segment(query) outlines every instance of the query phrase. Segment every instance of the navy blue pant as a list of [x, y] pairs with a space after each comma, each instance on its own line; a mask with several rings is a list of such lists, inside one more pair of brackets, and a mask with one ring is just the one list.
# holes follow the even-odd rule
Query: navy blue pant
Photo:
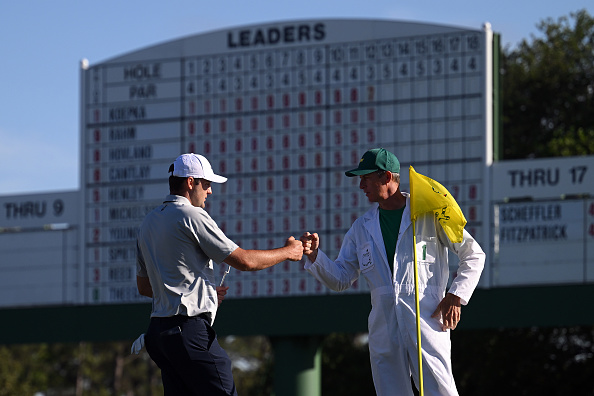
[[152, 359], [161, 370], [164, 389], [164, 396], [182, 396], [189, 395], [226, 396], [237, 395], [231, 369], [231, 360], [219, 344], [215, 332], [210, 325], [208, 318], [204, 315], [192, 317], [177, 315], [172, 317], [162, 318], [152, 318], [145, 336], [145, 344], [147, 351]]

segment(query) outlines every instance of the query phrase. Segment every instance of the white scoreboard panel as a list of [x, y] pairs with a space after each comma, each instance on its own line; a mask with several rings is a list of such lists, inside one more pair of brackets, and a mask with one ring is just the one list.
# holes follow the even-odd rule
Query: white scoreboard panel
[[[466, 214], [469, 230], [481, 241], [487, 241], [489, 183], [485, 181], [491, 158], [491, 68], [492, 34], [489, 29], [475, 30], [415, 23], [368, 20], [314, 20], [241, 27], [197, 35], [132, 52], [82, 70], [82, 179], [85, 220], [82, 245], [86, 272], [85, 303], [114, 303], [138, 300], [135, 283], [135, 240], [137, 227], [146, 213], [162, 201], [168, 191], [168, 167], [179, 154], [192, 151], [207, 156], [216, 172], [229, 177], [227, 184], [215, 185], [206, 209], [231, 239], [246, 249], [263, 249], [281, 246], [290, 234], [298, 238], [304, 231], [318, 232], [328, 256], [336, 256], [349, 225], [370, 206], [358, 188], [358, 178], [346, 178], [344, 171], [356, 166], [364, 151], [381, 146], [395, 152], [401, 162], [403, 185], [408, 185], [408, 166], [412, 164], [420, 172], [440, 181], [454, 194]], [[310, 295], [329, 292], [304, 271], [301, 263], [286, 262], [264, 271], [252, 273], [231, 272], [228, 277], [229, 297], [242, 298]], [[365, 292], [365, 282], [356, 284], [349, 292]]]
[[29, 194], [21, 196], [0, 196], [0, 283], [0, 307], [71, 304], [79, 302], [81, 268], [77, 254], [80, 250], [79, 225], [80, 194], [77, 190], [59, 193]]
[[562, 284], [577, 284], [594, 282], [594, 201], [590, 198], [594, 193], [594, 156], [571, 157], [508, 161], [493, 164], [492, 171], [493, 192], [491, 196], [493, 203], [493, 239], [491, 263], [491, 286], [500, 287], [523, 285]]
[[492, 286], [499, 287], [522, 285], [555, 284], [577, 284], [594, 282], [594, 201], [590, 199], [584, 200], [561, 200], [503, 204], [495, 206], [495, 229]]

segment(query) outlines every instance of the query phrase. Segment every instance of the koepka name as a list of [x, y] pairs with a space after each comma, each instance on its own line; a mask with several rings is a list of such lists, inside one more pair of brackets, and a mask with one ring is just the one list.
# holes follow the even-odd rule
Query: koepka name
[[304, 24], [300, 25], [288, 25], [280, 27], [271, 27], [264, 29], [257, 28], [228, 32], [228, 47], [231, 48], [260, 46], [298, 43], [316, 41], [320, 41], [326, 38], [325, 24], [321, 23], [317, 23], [313, 25]]

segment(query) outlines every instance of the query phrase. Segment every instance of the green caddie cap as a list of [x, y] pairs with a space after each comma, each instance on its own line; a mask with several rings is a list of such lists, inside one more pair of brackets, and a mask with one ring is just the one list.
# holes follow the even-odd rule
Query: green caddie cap
[[396, 156], [392, 153], [383, 148], [375, 148], [366, 152], [362, 157], [357, 168], [346, 172], [345, 175], [349, 177], [359, 176], [371, 173], [380, 170], [389, 171], [395, 173], [400, 173], [400, 164]]

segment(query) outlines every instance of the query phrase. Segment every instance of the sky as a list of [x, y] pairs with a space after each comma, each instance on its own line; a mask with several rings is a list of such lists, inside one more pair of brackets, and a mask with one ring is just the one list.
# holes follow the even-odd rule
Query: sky
[[428, 23], [475, 29], [479, 29], [488, 21], [494, 32], [501, 34], [503, 46], [513, 48], [524, 39], [529, 41], [540, 34], [537, 25], [548, 18], [557, 19], [584, 8], [594, 16], [594, 3], [586, 0], [542, 0], [537, 3], [514, 0], [501, 0], [494, 2], [471, 0], [418, 0], [407, 2], [395, 0], [310, 0], [292, 1], [252, 0], [248, 1], [232, 0], [205, 1], [201, 0], [104, 0], [98, 1], [76, 0], [4, 0], [0, 5], [0, 196], [20, 195], [77, 190], [80, 186], [80, 99], [80, 61], [87, 58], [91, 66], [119, 55], [167, 41], [220, 29], [255, 24], [293, 20], [346, 18], [383, 19]]

